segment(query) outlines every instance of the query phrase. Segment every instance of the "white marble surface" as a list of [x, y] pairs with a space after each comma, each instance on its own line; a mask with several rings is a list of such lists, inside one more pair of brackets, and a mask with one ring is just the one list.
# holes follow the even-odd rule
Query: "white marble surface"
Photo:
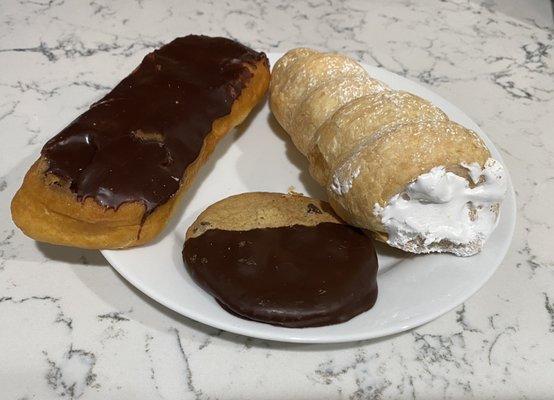
[[538, 27], [545, 29], [554, 29], [554, 17], [553, 13], [554, 9], [554, 2], [551, 0], [479, 0], [479, 3], [483, 6], [492, 11], [501, 12], [517, 19]]
[[[554, 255], [552, 251], [554, 216], [550, 202], [554, 195], [554, 73], [552, 32], [539, 29], [466, 1], [296, 1], [284, 6], [268, 0], [190, 1], [137, 1], [1, 0], [0, 5], [0, 295], [0, 399], [104, 398], [219, 399], [460, 399], [464, 398], [549, 399], [554, 395]], [[139, 63], [142, 56], [157, 45], [186, 33], [218, 34], [236, 38], [260, 50], [279, 51], [301, 45], [346, 52], [370, 64], [379, 65], [430, 86], [476, 120], [500, 148], [510, 170], [518, 196], [519, 214], [516, 234], [506, 260], [485, 287], [461, 307], [420, 328], [389, 338], [341, 345], [296, 345], [255, 340], [207, 328], [162, 308], [129, 286], [109, 267], [100, 253], [39, 244], [23, 236], [11, 222], [8, 205], [24, 174], [44, 142]]]

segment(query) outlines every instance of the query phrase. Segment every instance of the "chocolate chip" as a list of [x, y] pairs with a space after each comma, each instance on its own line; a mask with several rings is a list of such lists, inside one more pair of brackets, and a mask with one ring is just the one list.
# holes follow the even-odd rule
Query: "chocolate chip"
[[307, 213], [310, 214], [322, 214], [322, 212], [318, 207], [311, 203], [309, 203], [307, 207]]

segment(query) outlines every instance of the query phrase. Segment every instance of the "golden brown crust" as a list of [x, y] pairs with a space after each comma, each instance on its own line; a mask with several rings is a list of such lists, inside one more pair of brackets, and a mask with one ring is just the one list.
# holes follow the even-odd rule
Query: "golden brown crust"
[[378, 93], [361, 97], [349, 102], [339, 109], [321, 125], [316, 134], [316, 142], [308, 156], [310, 163], [310, 172], [322, 185], [326, 185], [329, 178], [328, 174], [336, 168], [344, 157], [354, 149], [360, 146], [362, 141], [366, 141], [378, 130], [390, 125], [395, 125], [413, 122], [430, 121], [447, 121], [448, 117], [438, 108], [426, 100], [404, 91], [386, 90]]
[[272, 75], [270, 106], [278, 121], [289, 134], [298, 149], [306, 155], [311, 143], [311, 135], [296, 124], [295, 117], [301, 103], [312, 91], [317, 89], [322, 83], [341, 77], [363, 77], [368, 75], [361, 66], [349, 57], [334, 53], [307, 52], [303, 51], [300, 56], [294, 50], [289, 52], [277, 63]]
[[370, 77], [366, 74], [361, 75], [347, 76], [342, 75], [336, 78], [328, 79], [309, 92], [299, 104], [295, 113], [293, 114], [292, 125], [298, 136], [304, 138], [301, 150], [308, 156], [313, 151], [320, 127], [342, 106], [360, 97], [368, 95], [374, 97], [379, 93], [384, 91], [388, 92], [387, 87], [382, 83]]
[[217, 229], [235, 231], [243, 231], [260, 228], [283, 227], [295, 225], [314, 226], [320, 223], [327, 222], [343, 224], [333, 211], [329, 204], [323, 201], [307, 197], [294, 193], [288, 194], [264, 192], [251, 192], [228, 197], [211, 205], [199, 215], [195, 222], [187, 230], [186, 239], [201, 236], [206, 230]]
[[476, 133], [449, 120], [441, 122], [422, 122], [399, 125], [386, 128], [374, 134], [371, 142], [367, 143], [356, 150], [336, 168], [331, 179], [337, 182], [351, 181], [350, 189], [341, 194], [331, 188], [328, 191], [329, 199], [335, 210], [341, 217], [354, 225], [374, 231], [385, 232], [382, 224], [372, 211], [375, 204], [384, 207], [391, 197], [401, 192], [411, 182], [438, 165], [442, 165], [448, 170], [467, 178], [468, 173], [460, 164], [476, 162], [483, 166], [491, 154]]
[[269, 70], [265, 60], [261, 60], [252, 69], [253, 75], [233, 105], [230, 114], [216, 120], [212, 126], [212, 130], [206, 137], [201, 151], [197, 159], [187, 167], [179, 191], [168, 201], [160, 206], [141, 223], [145, 210], [144, 204], [138, 202], [126, 203], [116, 210], [103, 207], [90, 198], [79, 202], [73, 193], [63, 184], [52, 183], [55, 177], [45, 175], [46, 161], [42, 156], [33, 165], [27, 173], [21, 187], [14, 197], [11, 204], [12, 218], [17, 226], [27, 235], [39, 241], [76, 247], [96, 249], [112, 249], [136, 246], [149, 242], [164, 228], [176, 203], [192, 183], [197, 172], [210, 155], [221, 138], [244, 120], [257, 103], [262, 99], [269, 85]]
[[277, 120], [287, 132], [296, 146], [309, 160], [311, 174], [327, 191], [331, 205], [340, 217], [351, 224], [371, 231], [376, 240], [387, 241], [387, 235], [379, 218], [374, 213], [375, 204], [384, 207], [393, 196], [402, 192], [410, 182], [437, 166], [444, 166], [446, 170], [468, 179], [468, 172], [461, 164], [477, 163], [482, 167], [491, 154], [477, 134], [449, 120], [446, 114], [426, 100], [405, 92], [388, 89], [367, 93], [356, 90], [348, 93], [349, 85], [340, 80], [359, 86], [356, 81], [361, 79], [351, 65], [351, 60], [326, 53], [310, 53], [303, 57], [289, 57], [293, 50], [278, 60], [288, 66], [273, 73], [270, 94], [270, 106]]

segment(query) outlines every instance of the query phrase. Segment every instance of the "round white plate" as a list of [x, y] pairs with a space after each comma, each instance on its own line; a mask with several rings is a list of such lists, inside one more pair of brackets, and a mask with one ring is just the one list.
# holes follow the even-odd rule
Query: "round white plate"
[[[243, 192], [258, 191], [286, 192], [291, 188], [298, 192], [324, 199], [325, 194], [307, 173], [307, 164], [274, 119], [266, 103], [252, 113], [248, 121], [224, 139], [196, 178], [195, 182], [159, 240], [147, 246], [125, 250], [103, 251], [104, 255], [114, 268], [134, 286], [163, 305], [185, 316], [220, 329], [253, 337], [290, 342], [321, 343], [342, 342], [374, 338], [400, 332], [428, 322], [461, 304], [473, 294], [488, 280], [504, 258], [512, 238], [515, 222], [515, 200], [511, 184], [502, 209], [498, 225], [482, 252], [474, 257], [466, 258], [437, 254], [421, 256], [412, 256], [379, 244], [378, 253], [380, 266], [378, 275], [379, 295], [376, 305], [370, 310], [342, 324], [315, 328], [291, 329], [240, 319], [226, 312], [205, 292], [194, 283], [186, 272], [181, 255], [185, 232], [201, 211], [211, 204], [225, 197]], [[394, 88], [409, 91], [429, 100], [441, 108], [455, 121], [480, 133], [496, 159], [502, 161], [502, 157], [491, 141], [466, 114], [433, 92], [413, 82], [380, 68], [364, 65], [369, 74]], [[269, 54], [271, 66], [282, 54]]]

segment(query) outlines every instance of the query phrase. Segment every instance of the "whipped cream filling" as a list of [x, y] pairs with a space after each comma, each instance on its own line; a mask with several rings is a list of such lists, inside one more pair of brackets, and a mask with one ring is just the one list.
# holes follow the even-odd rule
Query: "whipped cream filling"
[[447, 172], [443, 166], [435, 167], [409, 184], [404, 191], [392, 197], [384, 208], [375, 203], [373, 213], [380, 219], [388, 234], [388, 243], [392, 246], [415, 253], [441, 252], [450, 252], [460, 256], [469, 256], [478, 253], [497, 224], [499, 205], [505, 196], [507, 188], [507, 180], [504, 168], [497, 160], [489, 158], [482, 169], [478, 163], [462, 164], [467, 171], [475, 187], [470, 187], [470, 181], [451, 172]]

